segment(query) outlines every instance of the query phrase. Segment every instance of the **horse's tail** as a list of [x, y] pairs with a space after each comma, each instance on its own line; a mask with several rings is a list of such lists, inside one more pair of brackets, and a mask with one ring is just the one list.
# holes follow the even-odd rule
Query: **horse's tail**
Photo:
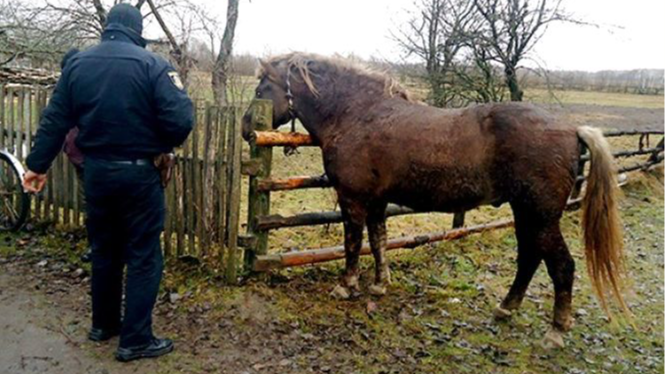
[[610, 291], [627, 317], [631, 315], [621, 293], [625, 272], [623, 261], [623, 250], [622, 227], [618, 211], [618, 188], [615, 177], [614, 161], [607, 141], [600, 130], [592, 127], [583, 126], [578, 128], [577, 133], [582, 142], [586, 144], [590, 152], [591, 165], [587, 183], [587, 187], [582, 209], [582, 223], [584, 230], [585, 253], [588, 271], [593, 287], [599, 298], [602, 308], [611, 317], [606, 301], [606, 292]]

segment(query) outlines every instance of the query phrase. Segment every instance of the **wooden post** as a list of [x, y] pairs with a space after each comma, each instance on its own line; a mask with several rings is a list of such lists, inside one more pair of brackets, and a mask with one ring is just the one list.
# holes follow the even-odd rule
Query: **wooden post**
[[175, 256], [181, 256], [185, 251], [185, 219], [186, 215], [185, 202], [185, 196], [186, 194], [184, 177], [185, 161], [185, 154], [183, 150], [182, 156], [178, 157], [175, 169], [174, 170], [174, 191], [176, 196], [174, 196], [176, 206], [178, 210], [174, 210], [174, 214], [177, 220], [176, 227], [177, 231], [176, 250]]
[[23, 160], [23, 134], [24, 130], [25, 98], [25, 89], [21, 88], [18, 92], [17, 114], [15, 126], [16, 141], [16, 145], [14, 153], [19, 160]]
[[5, 149], [5, 140], [6, 136], [5, 134], [7, 130], [6, 122], [5, 117], [6, 119], [5, 104], [5, 86], [2, 84], [0, 84], [0, 149]]
[[[273, 150], [271, 146], [260, 147], [253, 141], [250, 145], [250, 160], [256, 160], [259, 166], [257, 172], [249, 178], [248, 205], [248, 213], [247, 232], [249, 236], [254, 236], [256, 239], [253, 246], [247, 248], [245, 254], [245, 268], [250, 271], [253, 269], [253, 264], [257, 255], [267, 254], [268, 245], [268, 231], [262, 231], [258, 229], [258, 217], [269, 215], [270, 207], [270, 191], [259, 191], [258, 184], [260, 179], [269, 178], [271, 173], [272, 154]], [[251, 119], [254, 130], [261, 131], [265, 131], [272, 128], [272, 102], [269, 100], [254, 100], [251, 105]]]
[[230, 173], [229, 180], [227, 225], [228, 225], [228, 237], [227, 244], [228, 250], [226, 274], [227, 282], [233, 284], [237, 281], [238, 255], [238, 238], [240, 206], [241, 180], [241, 169], [240, 171], [242, 142], [240, 116], [236, 114], [234, 110], [230, 110], [231, 121], [228, 136], [229, 140], [229, 145], [227, 149], [229, 156], [229, 169]]
[[584, 170], [586, 161], [588, 157], [584, 157], [587, 153], [587, 147], [580, 142], [580, 157], [578, 163], [578, 170], [577, 175], [578, 177], [576, 181], [570, 196], [572, 199], [576, 199], [580, 195], [581, 191], [584, 181]]
[[201, 207], [199, 210], [200, 214], [199, 241], [200, 248], [206, 257], [210, 255], [210, 249], [212, 230], [209, 230], [212, 226], [215, 211], [213, 203], [213, 195], [210, 190], [213, 186], [213, 181], [210, 175], [210, 159], [212, 156], [212, 134], [213, 112], [213, 108], [207, 100], [205, 104], [204, 121], [205, 126], [203, 130], [202, 147], [201, 159], [202, 157], [200, 179], [198, 183], [200, 196], [199, 201]]
[[197, 246], [197, 235], [200, 243], [199, 229], [201, 228], [200, 220], [203, 213], [202, 208], [199, 203], [199, 196], [198, 192], [200, 180], [199, 155], [199, 143], [198, 138], [200, 129], [202, 124], [199, 115], [198, 105], [194, 105], [194, 116], [196, 123], [190, 137], [192, 140], [191, 157], [190, 192], [192, 195], [190, 200], [192, 204], [192, 214], [190, 218], [191, 227], [190, 230], [190, 255], [197, 256], [201, 255], [200, 251], [200, 247]]
[[227, 219], [226, 215], [228, 198], [227, 197], [227, 184], [228, 164], [225, 159], [227, 140], [227, 126], [233, 113], [229, 108], [221, 108], [217, 107], [216, 124], [217, 122], [217, 146], [216, 163], [217, 167], [216, 190], [215, 194], [218, 196], [218, 208], [217, 234], [219, 245], [219, 261], [220, 267], [223, 267], [224, 261], [224, 254], [226, 250], [227, 231], [226, 227]]

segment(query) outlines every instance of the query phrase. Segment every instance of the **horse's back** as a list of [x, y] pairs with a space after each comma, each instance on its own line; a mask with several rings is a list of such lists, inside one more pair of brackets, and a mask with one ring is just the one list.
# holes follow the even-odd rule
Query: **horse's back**
[[389, 103], [348, 124], [348, 128], [337, 137], [334, 143], [325, 147], [326, 170], [335, 185], [346, 195], [352, 194], [367, 199], [384, 199], [420, 210], [454, 211], [468, 209], [484, 204], [511, 201], [525, 197], [552, 196], [546, 189], [553, 187], [561, 191], [557, 196], [570, 192], [564, 183], [560, 188], [552, 184], [558, 180], [568, 180], [574, 168], [577, 141], [574, 128], [561, 124], [543, 110], [527, 104], [496, 104], [480, 105], [463, 109], [448, 110], [397, 101]]
[[575, 127], [561, 121], [544, 110], [531, 104], [508, 103], [483, 106], [477, 109], [482, 123], [482, 131], [494, 139], [493, 156], [489, 161], [488, 170], [497, 194], [501, 200], [519, 204], [538, 206], [542, 210], [557, 212], [564, 206], [574, 183], [579, 155], [579, 144]]

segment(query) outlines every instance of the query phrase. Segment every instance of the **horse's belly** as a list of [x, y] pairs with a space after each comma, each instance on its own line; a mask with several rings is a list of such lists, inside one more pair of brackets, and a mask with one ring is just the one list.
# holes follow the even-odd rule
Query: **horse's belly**
[[427, 211], [454, 212], [472, 209], [481, 205], [491, 203], [493, 200], [491, 191], [483, 181], [475, 180], [459, 180], [449, 179], [435, 183], [423, 183], [423, 181], [415, 181], [405, 186], [401, 186], [389, 192], [387, 196], [389, 202], [409, 207], [417, 211]]

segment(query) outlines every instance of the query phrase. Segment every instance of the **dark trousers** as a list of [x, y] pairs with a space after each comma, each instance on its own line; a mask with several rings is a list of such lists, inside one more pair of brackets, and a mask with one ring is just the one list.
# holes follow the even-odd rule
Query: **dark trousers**
[[[92, 247], [92, 290], [93, 328], [114, 329], [121, 326], [120, 347], [132, 347], [147, 344], [153, 339], [152, 327], [152, 313], [160, 284], [163, 267], [163, 259], [160, 244], [160, 237], [164, 222], [164, 197], [157, 169], [151, 165], [129, 165], [85, 158], [85, 188], [88, 219], [87, 223], [89, 239]], [[125, 264], [127, 268], [124, 319], [121, 316], [123, 271]]]

